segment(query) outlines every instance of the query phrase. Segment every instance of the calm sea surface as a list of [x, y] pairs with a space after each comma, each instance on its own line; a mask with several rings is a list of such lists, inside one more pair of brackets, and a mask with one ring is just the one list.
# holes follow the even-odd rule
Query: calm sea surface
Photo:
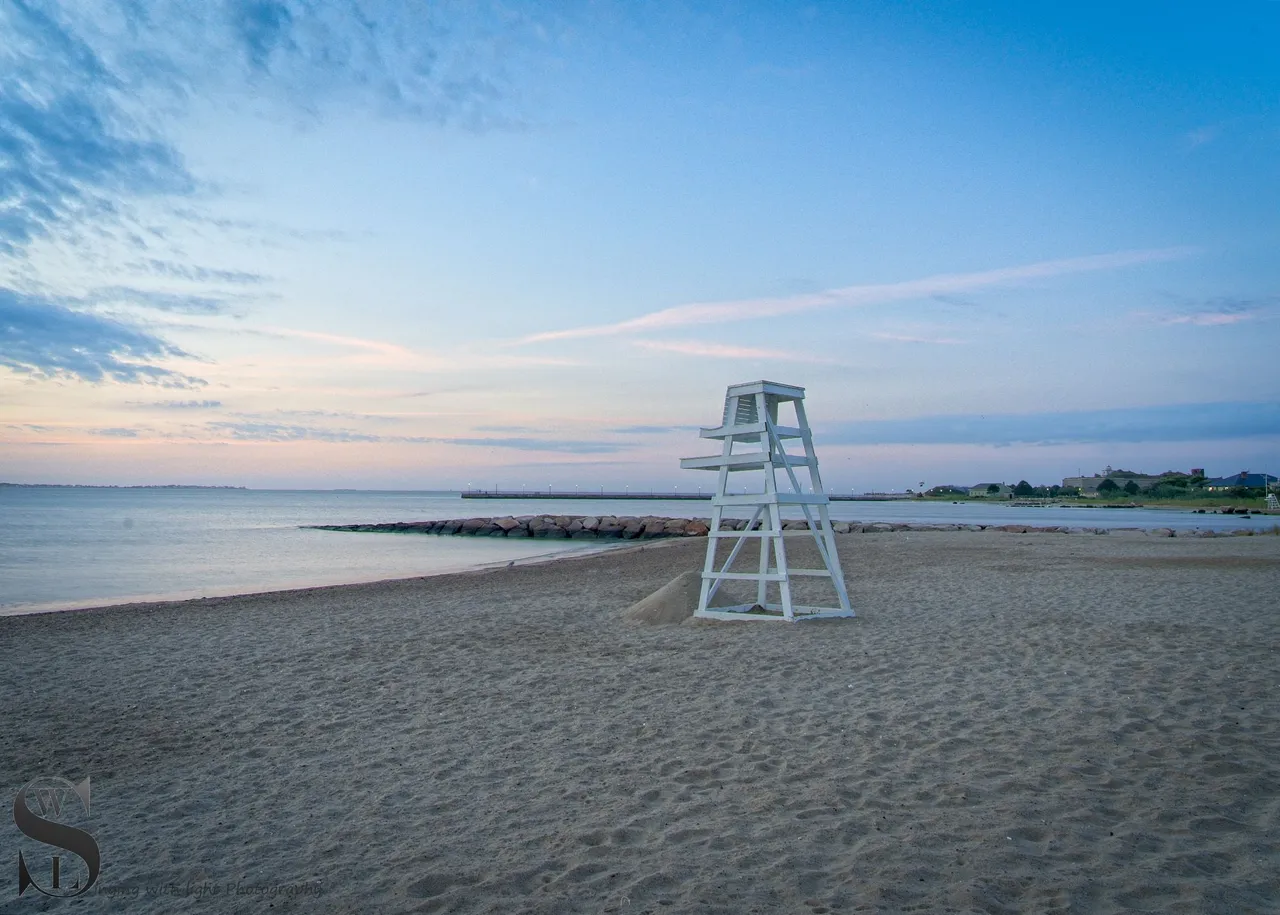
[[[708, 515], [707, 502], [639, 501], [462, 500], [457, 493], [417, 492], [22, 488], [0, 487], [0, 614], [101, 605], [134, 600], [176, 599], [427, 575], [600, 548], [596, 543], [326, 532], [300, 529], [300, 525], [400, 521], [520, 514]], [[1069, 508], [1017, 508], [1000, 504], [884, 502], [833, 502], [831, 515], [838, 520], [1135, 527], [1211, 528], [1217, 530], [1270, 526], [1275, 519], [1140, 510]]]

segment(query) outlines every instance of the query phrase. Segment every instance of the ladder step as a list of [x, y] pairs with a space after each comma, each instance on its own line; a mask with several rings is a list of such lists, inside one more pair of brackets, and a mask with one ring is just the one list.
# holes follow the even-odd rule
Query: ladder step
[[[710, 573], [703, 573], [704, 578], [728, 580], [782, 581], [788, 577], [774, 571], [764, 574], [744, 572], [730, 572], [717, 571]], [[789, 576], [831, 577], [831, 573], [827, 570], [803, 569], [793, 569], [789, 570]]]
[[[709, 532], [707, 536], [716, 539], [723, 539], [747, 537], [762, 538], [760, 537], [771, 538], [778, 536], [778, 532], [770, 530], [761, 531], [757, 530], [745, 531], [722, 530]], [[781, 532], [782, 537], [797, 537], [801, 536], [810, 537], [816, 532], [809, 530], [791, 530]], [[821, 529], [815, 533], [822, 534]]]
[[803, 467], [816, 466], [816, 459], [758, 451], [733, 454], [686, 458], [679, 460], [682, 469], [718, 470], [722, 468], [733, 470], [757, 470], [767, 467]]
[[[753, 423], [700, 429], [700, 437], [707, 439], [721, 439], [732, 437], [737, 441], [759, 441], [760, 435], [767, 433], [767, 427], [764, 422]], [[775, 426], [774, 430], [778, 437], [784, 439], [803, 439], [805, 431], [797, 427], [781, 426]]]
[[757, 493], [713, 495], [712, 506], [752, 507], [774, 505], [825, 505], [829, 503], [829, 497], [824, 493], [810, 493], [777, 492], [773, 493]]
[[759, 573], [715, 572], [707, 573], [703, 572], [703, 578], [707, 578], [723, 580], [783, 581], [786, 577], [777, 573], [767, 573], [761, 576]]

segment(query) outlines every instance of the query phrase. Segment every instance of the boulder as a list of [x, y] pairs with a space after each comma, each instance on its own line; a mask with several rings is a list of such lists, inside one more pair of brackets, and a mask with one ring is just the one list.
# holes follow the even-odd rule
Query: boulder
[[513, 529], [520, 527], [520, 522], [512, 517], [507, 517], [496, 520], [495, 524], [505, 532], [509, 532]]
[[684, 532], [686, 536], [704, 536], [709, 532], [709, 528], [707, 524], [700, 520], [693, 520], [685, 525]]
[[586, 531], [595, 531], [599, 525], [601, 519], [594, 517], [584, 517], [581, 521], [582, 529]]

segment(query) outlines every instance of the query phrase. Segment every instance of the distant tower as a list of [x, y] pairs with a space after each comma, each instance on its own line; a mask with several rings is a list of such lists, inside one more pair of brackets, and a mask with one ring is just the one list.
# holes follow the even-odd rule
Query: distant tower
[[[725, 619], [771, 619], [791, 621], [828, 617], [853, 617], [843, 577], [829, 515], [829, 499], [824, 492], [803, 403], [804, 388], [765, 381], [729, 386], [721, 426], [701, 429], [700, 438], [722, 440], [721, 455], [681, 459], [681, 468], [719, 471], [696, 617]], [[792, 601], [791, 576], [816, 576], [830, 579], [837, 607], [795, 606]], [[756, 603], [712, 609], [709, 603], [724, 580], [745, 580], [757, 583]], [[788, 536], [812, 537], [825, 567], [821, 569], [789, 569], [785, 541]], [[754, 471], [763, 475], [762, 491], [736, 494], [729, 493], [729, 474]], [[752, 539], [760, 543], [756, 571], [730, 571], [745, 544]], [[724, 508], [754, 509], [743, 531], [721, 530]], [[800, 508], [809, 530], [784, 531], [783, 509]], [[721, 569], [716, 568], [717, 547], [722, 539], [735, 541]], [[790, 404], [795, 416], [794, 425], [779, 425], [779, 407]], [[800, 440], [804, 456], [787, 454], [783, 440]], [[778, 491], [776, 472], [783, 469], [791, 491]], [[803, 490], [796, 468], [808, 469], [809, 492]], [[771, 585], [777, 585], [778, 601], [769, 601]], [[756, 446], [735, 452], [735, 445]]]

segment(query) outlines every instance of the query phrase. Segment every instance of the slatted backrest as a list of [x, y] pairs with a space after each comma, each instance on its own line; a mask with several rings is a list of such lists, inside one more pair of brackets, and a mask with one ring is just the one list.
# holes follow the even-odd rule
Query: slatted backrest
[[[750, 425], [761, 421], [759, 414], [756, 395], [727, 395], [725, 403], [722, 421], [722, 426], [739, 425]], [[766, 408], [771, 418], [777, 421], [778, 405], [781, 400], [777, 395], [765, 394]]]

